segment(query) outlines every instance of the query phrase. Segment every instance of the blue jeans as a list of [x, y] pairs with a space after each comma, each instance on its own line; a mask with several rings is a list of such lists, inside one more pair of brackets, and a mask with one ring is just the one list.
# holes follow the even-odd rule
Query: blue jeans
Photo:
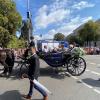
[[34, 88], [40, 92], [43, 96], [47, 96], [47, 93], [42, 89], [36, 85], [31, 81], [30, 82], [30, 89], [28, 95], [31, 96], [32, 96], [33, 92], [33, 88]]

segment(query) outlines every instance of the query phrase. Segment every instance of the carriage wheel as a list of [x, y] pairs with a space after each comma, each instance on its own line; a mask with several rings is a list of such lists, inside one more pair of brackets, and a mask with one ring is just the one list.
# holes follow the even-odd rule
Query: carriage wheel
[[84, 72], [86, 68], [86, 64], [85, 60], [81, 57], [75, 57], [77, 58], [73, 57], [69, 59], [68, 62], [67, 66], [67, 70], [71, 75], [75, 76], [79, 76]]

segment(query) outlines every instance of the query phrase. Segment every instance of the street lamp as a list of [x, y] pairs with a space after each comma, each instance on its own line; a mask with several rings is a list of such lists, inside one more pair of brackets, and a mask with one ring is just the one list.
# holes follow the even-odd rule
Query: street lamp
[[29, 0], [27, 0], [27, 20], [29, 25], [28, 30], [28, 42], [30, 42], [30, 38], [32, 35], [32, 24], [30, 11], [29, 6]]
[[29, 0], [27, 0], [27, 13], [29, 10]]
[[[29, 25], [29, 16], [30, 18], [29, 9], [29, 0], [27, 0], [27, 22]], [[28, 26], [28, 42], [30, 42], [30, 30]]]

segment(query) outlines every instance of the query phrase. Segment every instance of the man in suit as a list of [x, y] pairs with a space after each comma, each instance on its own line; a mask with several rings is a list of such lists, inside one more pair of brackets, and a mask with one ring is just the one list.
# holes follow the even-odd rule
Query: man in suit
[[[40, 73], [40, 69], [38, 68], [40, 68], [40, 64], [39, 59], [36, 53], [35, 45], [34, 44], [30, 44], [29, 47], [30, 53], [32, 54], [28, 57], [27, 61], [28, 59], [29, 68], [28, 73], [28, 77], [30, 81], [30, 87], [28, 95], [24, 96], [24, 98], [31, 100], [31, 99], [33, 92], [33, 88], [37, 89], [43, 96], [44, 97], [43, 100], [48, 100], [48, 98], [47, 93], [42, 90], [37, 86], [34, 84], [34, 79], [38, 80], [38, 77]], [[24, 75], [23, 76], [24, 78]]]

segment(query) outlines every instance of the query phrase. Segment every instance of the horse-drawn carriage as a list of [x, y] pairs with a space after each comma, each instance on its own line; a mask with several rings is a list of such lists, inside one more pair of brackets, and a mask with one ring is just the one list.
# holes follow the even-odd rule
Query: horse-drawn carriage
[[[86, 67], [86, 63], [84, 59], [84, 58], [81, 57], [81, 56], [67, 52], [61, 52], [55, 53], [49, 52], [47, 53], [41, 52], [36, 53], [38, 54], [38, 56], [50, 66], [53, 68], [57, 68], [61, 67], [63, 69], [64, 67], [64, 70], [74, 76], [79, 76], [80, 75], [85, 71]], [[21, 72], [23, 67], [29, 68], [27, 66], [27, 59], [26, 59], [22, 57], [19, 58], [23, 59], [21, 61], [20, 73]]]
[[[72, 75], [75, 76], [79, 76], [80, 75], [85, 71], [86, 67], [86, 63], [84, 59], [78, 55], [66, 52], [62, 52], [54, 53], [51, 52], [47, 53], [39, 52], [37, 53], [39, 57], [43, 60], [50, 66], [54, 68], [57, 68], [61, 67], [65, 69], [65, 71], [66, 71]], [[18, 63], [20, 62], [20, 64], [18, 64], [18, 66], [21, 65], [20, 68], [20, 72], [22, 72], [22, 68], [25, 67], [28, 69], [27, 63], [27, 59], [23, 57], [20, 57], [21, 59]], [[5, 54], [1, 53], [0, 54], [4, 54], [3, 55]], [[5, 58], [7, 57], [5, 56], [4, 56]]]
[[42, 53], [42, 52], [38, 54], [40, 58], [44, 60], [47, 64], [54, 68], [63, 67], [61, 68], [66, 68], [66, 71], [70, 73], [71, 75], [75, 76], [79, 76], [80, 75], [85, 71], [86, 67], [86, 63], [84, 59], [84, 58], [81, 57], [81, 56], [67, 52], [63, 52], [53, 53]]

